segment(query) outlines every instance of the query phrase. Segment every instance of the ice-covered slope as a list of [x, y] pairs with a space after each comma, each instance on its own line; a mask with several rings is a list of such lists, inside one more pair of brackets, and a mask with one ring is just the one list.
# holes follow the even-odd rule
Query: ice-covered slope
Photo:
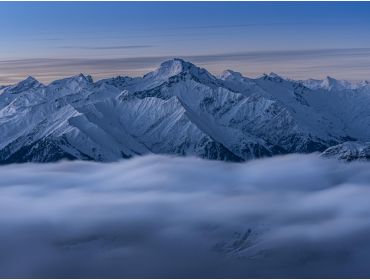
[[370, 115], [368, 109], [370, 102], [370, 88], [366, 81], [352, 88], [346, 82], [329, 80], [320, 82], [296, 81], [285, 79], [273, 73], [254, 79], [244, 77], [239, 73], [227, 69], [219, 78], [204, 69], [180, 59], [173, 59], [162, 63], [157, 69], [141, 77], [118, 77], [94, 82], [91, 77], [82, 74], [43, 85], [31, 77], [17, 84], [0, 88], [0, 162], [52, 161], [64, 158], [109, 161], [150, 153], [199, 156], [204, 158], [237, 161], [285, 153], [323, 151], [329, 147], [349, 140], [370, 141]]

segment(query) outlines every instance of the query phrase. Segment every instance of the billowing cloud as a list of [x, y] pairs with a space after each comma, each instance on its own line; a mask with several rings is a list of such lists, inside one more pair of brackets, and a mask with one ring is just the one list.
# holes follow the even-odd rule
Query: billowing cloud
[[161, 156], [144, 156], [116, 163], [64, 162], [45, 164], [26, 164], [1, 166], [0, 174], [0, 277], [61, 277], [65, 278], [92, 277], [187, 277], [228, 277], [295, 277], [370, 277], [368, 262], [370, 255], [370, 171], [370, 163], [355, 163], [347, 164], [332, 160], [322, 159], [315, 155], [289, 155], [239, 164], [208, 161], [192, 158], [176, 158]]

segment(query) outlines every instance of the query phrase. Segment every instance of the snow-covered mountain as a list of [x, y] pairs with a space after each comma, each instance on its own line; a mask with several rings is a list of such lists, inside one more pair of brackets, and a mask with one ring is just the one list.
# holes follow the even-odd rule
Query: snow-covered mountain
[[64, 158], [103, 161], [111, 161], [149, 153], [198, 156], [203, 158], [236, 161], [287, 153], [307, 153], [324, 150], [347, 141], [370, 141], [370, 85], [366, 82], [351, 83], [330, 78], [323, 81], [314, 80], [296, 81], [285, 79], [273, 73], [263, 75], [255, 79], [244, 77], [239, 73], [229, 70], [224, 71], [218, 78], [207, 71], [181, 59], [174, 59], [162, 63], [156, 70], [141, 77], [117, 77], [94, 82], [91, 77], [81, 74], [45, 85], [30, 77], [17, 84], [0, 88], [0, 162], [53, 161]]
[[331, 157], [346, 161], [361, 160], [370, 160], [370, 142], [354, 142], [348, 141], [350, 142], [347, 142], [330, 147], [324, 151], [321, 155], [324, 157]]

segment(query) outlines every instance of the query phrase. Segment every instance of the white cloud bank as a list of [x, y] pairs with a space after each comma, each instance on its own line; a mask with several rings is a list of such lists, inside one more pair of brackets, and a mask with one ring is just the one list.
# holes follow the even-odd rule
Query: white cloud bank
[[146, 156], [116, 163], [64, 162], [52, 164], [32, 164], [0, 166], [0, 277], [107, 277], [188, 277], [230, 277], [370, 277], [368, 261], [370, 257], [370, 163], [342, 163], [313, 156], [292, 155], [237, 164], [207, 161], [191, 158], [173, 158], [161, 156]]

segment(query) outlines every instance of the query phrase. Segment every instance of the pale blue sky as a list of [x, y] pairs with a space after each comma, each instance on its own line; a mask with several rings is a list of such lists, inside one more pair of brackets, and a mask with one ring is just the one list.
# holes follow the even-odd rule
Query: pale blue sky
[[370, 3], [360, 2], [200, 2], [0, 2], [0, 84], [16, 81], [28, 75], [32, 75], [46, 82], [56, 78], [75, 74], [81, 72], [87, 72], [98, 78], [119, 74], [130, 75], [140, 75], [154, 68], [161, 60], [171, 57], [182, 57], [192, 60], [218, 74], [225, 68], [232, 68], [250, 76], [272, 71], [294, 78], [314, 77], [318, 78], [328, 75], [352, 79], [370, 79], [370, 10]]

